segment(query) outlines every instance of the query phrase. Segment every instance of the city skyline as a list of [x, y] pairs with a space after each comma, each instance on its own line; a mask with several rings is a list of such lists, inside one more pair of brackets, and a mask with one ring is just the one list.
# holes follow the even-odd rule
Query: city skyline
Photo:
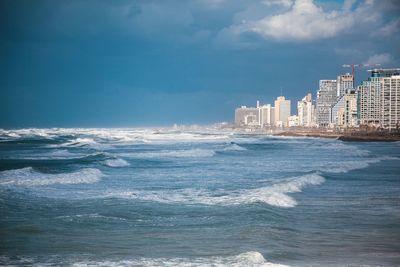
[[255, 107], [248, 107], [244, 105], [235, 109], [235, 118], [234, 123], [236, 127], [281, 128], [293, 127], [320, 128], [331, 128], [344, 129], [364, 127], [371, 129], [383, 129], [391, 131], [399, 129], [400, 119], [400, 68], [376, 68], [367, 71], [370, 73], [370, 77], [359, 84], [355, 84], [355, 72], [352, 73], [338, 74], [337, 79], [333, 80], [319, 80], [319, 88], [315, 93], [316, 97], [314, 101], [312, 93], [308, 93], [301, 100], [297, 101], [297, 113], [291, 110], [291, 100], [286, 99], [283, 95], [278, 96], [274, 102], [274, 107], [269, 104], [261, 104], [258, 99]]

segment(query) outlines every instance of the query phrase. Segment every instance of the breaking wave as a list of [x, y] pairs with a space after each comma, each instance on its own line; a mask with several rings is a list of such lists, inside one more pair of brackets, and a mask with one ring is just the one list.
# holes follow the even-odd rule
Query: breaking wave
[[311, 185], [319, 185], [326, 180], [318, 174], [314, 173], [298, 177], [289, 178], [282, 182], [277, 183], [270, 186], [253, 189], [240, 190], [227, 192], [228, 191], [219, 191], [215, 193], [206, 190], [188, 189], [161, 191], [136, 191], [112, 192], [105, 195], [105, 197], [116, 198], [121, 198], [136, 199], [144, 201], [151, 201], [163, 203], [203, 204], [206, 205], [237, 205], [257, 203], [264, 203], [273, 206], [287, 208], [295, 207], [297, 204], [296, 200], [286, 194], [290, 193], [301, 192], [304, 187]]
[[56, 184], [87, 184], [94, 183], [98, 182], [103, 175], [101, 171], [97, 169], [92, 168], [88, 168], [82, 169], [76, 172], [66, 173], [51, 174], [47, 173], [43, 173], [36, 171], [31, 167], [21, 168], [23, 169], [9, 170], [0, 172], [0, 185], [12, 185], [29, 187], [30, 186], [44, 186]]
[[119, 260], [89, 260], [79, 261], [66, 259], [55, 256], [50, 257], [45, 261], [32, 257], [16, 257], [10, 258], [6, 256], [0, 256], [0, 263], [6, 265], [27, 265], [42, 266], [65, 265], [78, 267], [99, 266], [105, 267], [106, 266], [125, 266], [123, 267], [134, 266], [152, 267], [161, 266], [176, 266], [189, 267], [212, 266], [217, 266], [222, 267], [226, 266], [245, 267], [287, 267], [287, 265], [278, 264], [269, 262], [264, 258], [262, 254], [256, 251], [249, 251], [233, 256], [218, 256], [206, 257], [184, 258], [143, 258]]
[[118, 159], [109, 159], [104, 161], [104, 165], [111, 167], [123, 167], [130, 166], [130, 165], [126, 160], [117, 158]]
[[330, 162], [323, 166], [320, 170], [324, 172], [335, 173], [345, 173], [350, 171], [359, 169], [363, 169], [374, 163], [378, 163], [385, 160], [400, 160], [400, 158], [395, 157], [383, 156], [384, 157], [370, 158], [361, 158], [358, 160], [352, 160], [340, 162], [340, 164], [338, 164], [334, 162]]
[[243, 151], [247, 150], [246, 148], [239, 145], [235, 143], [232, 143], [232, 144], [228, 146], [223, 149], [225, 151]]
[[129, 153], [125, 153], [121, 155], [133, 158], [185, 158], [206, 157], [211, 157], [215, 155], [216, 154], [215, 150], [195, 148], [197, 149], [181, 150], [163, 150], [155, 152], [151, 151], [152, 152]]

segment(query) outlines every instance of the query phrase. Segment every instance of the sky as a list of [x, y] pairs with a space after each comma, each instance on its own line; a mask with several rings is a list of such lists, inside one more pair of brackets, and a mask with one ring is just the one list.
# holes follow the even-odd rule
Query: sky
[[[342, 64], [381, 64], [381, 68], [400, 67], [400, 0], [346, 0], [342, 1], [302, 0], [194, 0], [190, 1], [172, 0], [115, 1], [97, 0], [0, 0], [0, 128], [43, 127], [121, 127], [166, 126], [174, 124], [207, 124], [224, 121], [233, 122], [234, 109], [242, 105], [254, 106], [256, 100], [270, 104], [282, 92], [292, 103], [294, 113], [297, 101], [310, 92], [315, 96], [320, 79], [336, 79], [337, 75], [351, 71]], [[368, 77], [368, 67], [357, 69], [357, 83]]]

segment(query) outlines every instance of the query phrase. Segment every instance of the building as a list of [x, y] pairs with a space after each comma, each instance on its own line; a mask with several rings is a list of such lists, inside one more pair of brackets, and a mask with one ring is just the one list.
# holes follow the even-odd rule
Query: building
[[357, 87], [358, 99], [358, 114], [360, 125], [366, 125], [374, 127], [381, 127], [381, 83], [379, 77], [370, 77], [368, 81], [363, 81], [360, 86]]
[[319, 89], [317, 93], [316, 108], [316, 124], [320, 127], [328, 127], [330, 124], [330, 114], [332, 106], [336, 105], [337, 99], [337, 80], [320, 80], [319, 85]]
[[291, 115], [293, 116], [289, 116], [288, 119], [288, 127], [294, 127], [299, 126], [299, 117], [296, 115]]
[[260, 125], [263, 127], [269, 127], [274, 126], [274, 117], [275, 119], [274, 107], [273, 107], [269, 104], [265, 105], [263, 105], [259, 107], [261, 111], [261, 121]]
[[243, 106], [235, 110], [235, 125], [239, 127], [245, 126], [258, 127], [270, 127], [275, 125], [274, 120], [275, 122], [275, 117], [274, 108], [269, 104], [260, 106], [260, 104], [258, 100], [256, 107], [249, 107]]
[[354, 127], [358, 127], [357, 104], [357, 95], [354, 90], [343, 95], [338, 101], [331, 109], [331, 126], [334, 127], [345, 128]]
[[291, 102], [290, 100], [286, 100], [284, 96], [278, 96], [274, 103], [275, 105], [275, 118], [274, 123], [275, 121], [275, 126], [280, 127], [287, 127], [288, 125], [288, 117], [290, 116], [291, 106]]
[[381, 109], [382, 107], [381, 121], [382, 127], [391, 131], [400, 129], [400, 75], [397, 75], [389, 77], [383, 77], [381, 81]]
[[312, 97], [311, 93], [308, 93], [300, 102], [299, 100], [297, 105], [298, 113], [298, 122], [299, 126], [307, 127], [311, 127], [314, 126], [315, 122], [315, 107], [312, 102]]
[[337, 95], [338, 99], [340, 98], [346, 93], [350, 90], [353, 90], [354, 88], [354, 78], [352, 74], [346, 73], [347, 74], [339, 75], [337, 78]]
[[260, 126], [260, 109], [256, 107], [252, 107], [241, 106], [241, 107], [236, 109], [235, 112], [235, 125], [239, 127], [244, 126]]
[[[388, 104], [388, 102], [382, 100], [382, 93], [383, 79], [387, 78], [391, 79], [391, 77], [400, 75], [400, 69], [374, 69], [368, 71], [371, 72], [371, 76], [367, 81], [363, 81], [361, 85], [357, 87], [358, 99], [358, 114], [360, 125], [366, 125], [374, 127], [382, 127], [386, 128], [389, 125], [383, 126], [383, 120], [384, 108], [386, 108], [388, 112], [388, 107], [383, 106]], [[385, 117], [390, 118], [389, 113], [387, 113]], [[388, 90], [386, 90], [386, 94], [388, 94]]]

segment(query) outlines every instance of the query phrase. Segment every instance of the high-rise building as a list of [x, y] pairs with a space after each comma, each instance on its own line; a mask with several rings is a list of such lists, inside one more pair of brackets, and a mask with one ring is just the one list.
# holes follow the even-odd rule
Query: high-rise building
[[260, 115], [261, 121], [261, 123], [260, 123], [262, 127], [267, 127], [274, 126], [274, 107], [273, 107], [269, 104], [265, 105], [263, 105], [259, 107], [261, 111], [261, 117]]
[[311, 93], [309, 93], [300, 101], [298, 101], [298, 106], [297, 104], [298, 112], [298, 117], [299, 123], [298, 121], [299, 126], [307, 127], [311, 127], [314, 126], [315, 120], [315, 108], [312, 102], [312, 97]]
[[358, 97], [358, 112], [359, 120], [361, 125], [367, 125], [377, 127], [388, 127], [383, 125], [383, 121], [382, 121], [385, 107], [387, 110], [389, 108], [384, 106], [388, 104], [387, 100], [383, 102], [382, 95], [383, 78], [389, 78], [400, 75], [400, 69], [374, 69], [368, 71], [371, 72], [371, 76], [367, 81], [363, 81], [361, 85], [357, 87]]
[[339, 75], [337, 78], [337, 97], [339, 98], [341, 97], [350, 90], [353, 90], [354, 88], [354, 78], [352, 74], [346, 73], [347, 74]]
[[358, 99], [358, 114], [360, 125], [366, 125], [378, 127], [380, 126], [381, 116], [381, 85], [380, 78], [376, 77], [370, 77], [368, 81], [363, 81], [360, 86], [357, 87]]
[[386, 77], [382, 78], [381, 97], [381, 106], [382, 108], [381, 121], [383, 128], [390, 130], [388, 131], [396, 130], [400, 130], [400, 75], [394, 75], [396, 76]]
[[239, 127], [242, 126], [260, 126], [260, 109], [256, 107], [249, 107], [243, 106], [241, 107], [236, 109], [235, 112], [235, 125]]
[[354, 127], [358, 126], [357, 109], [357, 95], [354, 90], [344, 94], [332, 108], [331, 111], [331, 125], [337, 127], [343, 128]]
[[320, 80], [319, 85], [319, 89], [317, 93], [316, 108], [316, 124], [320, 127], [328, 127], [330, 123], [330, 114], [332, 106], [337, 102], [337, 80]]
[[274, 103], [275, 105], [275, 125], [279, 127], [284, 127], [288, 126], [288, 118], [290, 115], [291, 106], [291, 102], [290, 100], [286, 100], [284, 96], [278, 96]]
[[243, 126], [264, 127], [270, 127], [275, 125], [274, 122], [275, 117], [274, 112], [274, 108], [270, 104], [264, 105], [260, 105], [260, 101], [257, 101], [256, 107], [249, 107], [243, 106], [235, 110], [235, 125], [239, 127]]

